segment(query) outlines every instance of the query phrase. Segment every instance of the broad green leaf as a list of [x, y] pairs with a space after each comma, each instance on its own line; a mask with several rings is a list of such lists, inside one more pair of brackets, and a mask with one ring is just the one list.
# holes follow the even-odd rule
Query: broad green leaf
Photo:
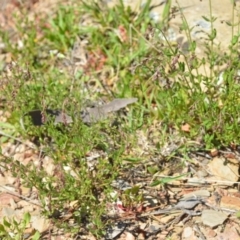
[[231, 41], [231, 42], [233, 46], [238, 42], [239, 36], [240, 35], [234, 35]]
[[28, 225], [31, 219], [31, 214], [30, 216], [29, 212], [28, 212], [24, 214], [24, 216], [23, 220], [25, 221], [25, 225]]
[[10, 222], [9, 223], [5, 217], [4, 217], [3, 221], [3, 225], [8, 228], [10, 228], [11, 225]]
[[33, 236], [32, 235], [32, 240], [39, 240], [41, 236], [41, 235], [37, 230]]
[[7, 232], [2, 224], [0, 224], [0, 236], [2, 233], [6, 233]]

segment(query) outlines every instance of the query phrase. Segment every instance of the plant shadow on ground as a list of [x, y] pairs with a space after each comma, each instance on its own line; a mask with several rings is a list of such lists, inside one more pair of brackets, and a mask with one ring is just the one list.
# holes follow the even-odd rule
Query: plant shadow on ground
[[[35, 23], [18, 16], [16, 20], [24, 20], [17, 27], [16, 34], [22, 42], [23, 47], [18, 47], [5, 31], [0, 33], [6, 46], [6, 52], [10, 52], [16, 63], [9, 64], [1, 74], [2, 108], [12, 113], [8, 121], [14, 131], [9, 138], [1, 133], [8, 140], [16, 143], [16, 138], [28, 139], [36, 143], [38, 158], [25, 164], [10, 157], [2, 156], [1, 167], [21, 180], [21, 184], [29, 188], [37, 190], [42, 207], [42, 214], [50, 219], [56, 225], [78, 235], [87, 230], [99, 238], [106, 233], [106, 226], [111, 220], [106, 213], [106, 206], [118, 198], [122, 199], [124, 206], [132, 211], [140, 207], [143, 201], [143, 197], [138, 187], [134, 187], [130, 190], [120, 191], [113, 196], [112, 182], [119, 177], [127, 176], [126, 171], [140, 167], [144, 169], [149, 176], [161, 171], [165, 164], [176, 163], [179, 157], [183, 158], [190, 150], [197, 149], [209, 150], [215, 148], [238, 145], [240, 136], [239, 125], [239, 70], [238, 36], [233, 36], [229, 54], [219, 55], [214, 44], [216, 35], [213, 18], [206, 19], [211, 23], [212, 33], [207, 35], [205, 58], [198, 58], [195, 53], [197, 43], [191, 39], [191, 30], [183, 14], [183, 22], [180, 30], [188, 37], [189, 45], [187, 52], [167, 39], [166, 32], [168, 21], [180, 9], [166, 5], [161, 23], [155, 23], [149, 18], [150, 0], [137, 13], [124, 6], [123, 1], [113, 8], [107, 9], [99, 3], [83, 1], [75, 7], [61, 6], [47, 24], [42, 21]], [[120, 113], [120, 124], [114, 125], [111, 119], [87, 126], [80, 120], [79, 113], [86, 99], [111, 99], [115, 97], [138, 97], [138, 104], [131, 108], [126, 116]], [[68, 125], [61, 123], [56, 126], [51, 121], [42, 126], [34, 126], [25, 114], [34, 109], [41, 109], [43, 119], [48, 108], [65, 110], [75, 121]], [[177, 144], [175, 150], [163, 158], [163, 163], [153, 167], [140, 160], [163, 154], [161, 149], [166, 143]], [[142, 131], [148, 136], [149, 149], [144, 152], [138, 146]], [[207, 76], [199, 72], [200, 67], [209, 67], [211, 73]], [[227, 67], [221, 75], [220, 68], [227, 62]], [[84, 53], [76, 58], [77, 49]], [[24, 128], [18, 121], [24, 117]], [[44, 162], [48, 158], [52, 159], [48, 165]], [[135, 185], [134, 174], [130, 176]], [[153, 186], [163, 182], [155, 181]], [[73, 220], [73, 224], [69, 225], [69, 219]], [[182, 126], [188, 126], [187, 130]]]

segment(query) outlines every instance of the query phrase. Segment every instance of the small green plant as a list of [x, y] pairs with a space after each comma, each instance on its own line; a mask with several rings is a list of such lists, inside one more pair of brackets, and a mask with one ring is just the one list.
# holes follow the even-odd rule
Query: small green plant
[[[43, 207], [42, 212], [45, 217], [52, 219], [53, 224], [73, 234], [78, 234], [80, 228], [90, 231], [100, 239], [105, 234], [105, 226], [110, 222], [105, 217], [107, 203], [111, 202], [112, 181], [124, 172], [123, 164], [127, 159], [129, 168], [142, 163], [145, 158], [150, 159], [149, 153], [161, 156], [162, 146], [176, 136], [184, 139], [174, 151], [163, 157], [162, 161], [171, 161], [174, 156], [187, 154], [192, 142], [198, 142], [204, 150], [240, 142], [239, 119], [240, 107], [239, 71], [240, 67], [238, 48], [239, 34], [234, 34], [229, 48], [230, 54], [221, 55], [217, 53], [215, 43], [217, 33], [214, 27], [215, 18], [211, 16], [203, 16], [211, 25], [211, 32], [206, 36], [205, 57], [199, 58], [196, 54], [197, 43], [191, 37], [191, 30], [181, 8], [172, 10], [172, 0], [167, 1], [159, 24], [153, 22], [149, 15], [152, 1], [148, 1], [137, 13], [125, 6], [123, 1], [109, 9], [101, 5], [101, 1], [83, 1], [77, 2], [75, 7], [60, 6], [48, 21], [32, 22], [20, 16], [16, 34], [21, 40], [17, 45], [5, 31], [0, 34], [6, 45], [6, 51], [11, 53], [16, 63], [8, 65], [8, 73], [1, 72], [0, 86], [5, 102], [3, 108], [12, 113], [7, 123], [0, 123], [1, 137], [2, 142], [11, 138], [18, 142], [17, 135], [35, 142], [40, 153], [37, 166], [31, 163], [25, 166], [18, 161], [4, 156], [0, 163], [15, 176], [21, 179], [23, 186], [36, 189]], [[97, 99], [112, 99], [122, 97], [138, 97], [138, 104], [127, 112], [124, 120], [118, 114], [116, 124], [109, 119], [90, 125], [85, 125], [81, 120], [80, 114], [86, 98]], [[40, 109], [44, 121], [46, 109], [62, 109], [74, 119], [73, 124], [55, 124], [51, 121], [35, 127], [26, 113], [34, 109]], [[167, 38], [167, 32], [172, 15], [179, 10], [183, 21], [180, 29], [188, 38], [188, 48], [184, 50]], [[31, 217], [26, 214], [23, 221], [19, 223], [5, 219], [0, 226], [1, 239], [21, 239]], [[120, 194], [124, 209], [130, 211], [141, 211], [144, 196], [139, 186], [134, 186]], [[76, 63], [69, 61], [77, 38], [77, 44], [87, 43], [82, 50], [85, 62]], [[164, 186], [186, 175], [181, 175], [173, 177], [164, 177], [153, 181], [151, 186], [159, 185]], [[145, 153], [145, 147], [138, 156], [132, 150], [138, 143], [142, 139], [142, 145], [146, 144], [149, 152]], [[159, 165], [146, 165], [147, 174], [151, 176], [159, 172]], [[155, 143], [150, 145], [149, 128], [158, 133]], [[45, 155], [52, 160], [52, 172], [44, 165]], [[70, 226], [65, 218], [66, 211], [77, 227]], [[223, 72], [214, 67], [227, 62], [228, 66]], [[200, 67], [210, 68], [210, 75], [200, 73]], [[20, 126], [19, 119], [24, 116], [24, 129]], [[190, 127], [186, 132], [182, 127], [185, 123]], [[63, 55], [58, 57], [54, 54], [55, 50]], [[34, 240], [40, 236], [36, 231]], [[147, 135], [146, 140], [139, 132]]]
[[10, 140], [11, 138], [14, 139], [14, 135], [16, 134], [16, 129], [12, 124], [4, 122], [0, 122], [0, 133], [2, 136], [0, 140], [0, 143], [3, 143]]
[[144, 198], [139, 186], [135, 186], [131, 188], [124, 191], [121, 196], [122, 201], [123, 205], [124, 208], [126, 212], [137, 211], [141, 211]]
[[77, 14], [77, 10], [72, 7], [61, 6], [58, 10], [55, 17], [51, 20], [50, 21], [48, 26], [47, 27], [45, 22], [44, 33], [44, 35], [47, 40], [51, 43], [52, 50], [57, 50], [63, 53], [66, 53], [73, 45], [79, 33], [79, 30], [76, 16]]
[[[29, 222], [30, 224], [31, 217], [29, 213], [25, 213], [22, 220], [19, 222], [14, 219], [7, 219], [5, 216], [1, 225], [0, 223], [0, 236], [2, 240], [24, 240], [26, 237], [25, 231], [29, 226]], [[31, 237], [32, 240], [36, 240], [40, 239], [40, 233], [37, 231], [35, 231], [35, 232]]]

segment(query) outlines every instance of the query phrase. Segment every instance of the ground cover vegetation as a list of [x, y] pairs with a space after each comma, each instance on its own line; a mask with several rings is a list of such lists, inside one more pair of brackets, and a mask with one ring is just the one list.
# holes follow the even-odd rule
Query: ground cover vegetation
[[[211, 33], [205, 35], [205, 56], [199, 57], [195, 52], [197, 44], [191, 37], [191, 30], [178, 3], [166, 2], [163, 13], [159, 22], [155, 22], [150, 18], [151, 0], [136, 11], [125, 6], [122, 0], [113, 8], [107, 8], [102, 1], [74, 1], [64, 2], [49, 13], [44, 13], [37, 18], [29, 18], [29, 9], [19, 0], [18, 10], [13, 19], [13, 33], [3, 28], [0, 33], [4, 47], [2, 52], [12, 60], [2, 59], [1, 66], [0, 88], [1, 90], [0, 103], [2, 118], [0, 122], [0, 132], [2, 149], [0, 166], [2, 176], [10, 174], [17, 179], [14, 183], [20, 196], [22, 186], [36, 193], [42, 216], [51, 222], [51, 227], [44, 232], [35, 231], [31, 233], [32, 239], [41, 239], [52, 234], [55, 228], [76, 238], [90, 234], [101, 240], [108, 232], [107, 228], [117, 220], [108, 216], [112, 202], [121, 199], [123, 211], [137, 214], [144, 210], [143, 203], [145, 199], [144, 190], [137, 183], [142, 182], [150, 188], [163, 190], [174, 180], [190, 176], [192, 171], [184, 172], [185, 166], [192, 162], [191, 154], [195, 152], [211, 153], [226, 149], [237, 150], [240, 139], [239, 123], [240, 119], [239, 50], [239, 35], [234, 35], [234, 29], [239, 27], [230, 22], [233, 32], [228, 52], [221, 52], [220, 47], [215, 44], [216, 31], [214, 27], [215, 17], [207, 13], [204, 17], [211, 25]], [[100, 101], [105, 103], [117, 98], [133, 98], [138, 98], [137, 102], [118, 112], [109, 115], [106, 119], [90, 124], [84, 124], [81, 118], [81, 110], [85, 107]], [[0, 227], [1, 239], [24, 239], [26, 226], [30, 223], [31, 213], [24, 215], [21, 226], [6, 217]], [[169, 40], [166, 34], [169, 21], [177, 14], [182, 15], [182, 24], [179, 30], [188, 38], [188, 48], [184, 51], [179, 43]], [[62, 122], [55, 124], [53, 119], [48, 117], [47, 109], [59, 109], [73, 118], [72, 123]], [[6, 145], [18, 147], [24, 145], [31, 157], [26, 162], [4, 150]], [[118, 179], [130, 180], [132, 187], [126, 190], [116, 189], [112, 183]], [[36, 109], [41, 111], [42, 126], [34, 125], [28, 113]], [[199, 71], [200, 68], [208, 69], [206, 75]], [[164, 176], [159, 179], [158, 174]]]

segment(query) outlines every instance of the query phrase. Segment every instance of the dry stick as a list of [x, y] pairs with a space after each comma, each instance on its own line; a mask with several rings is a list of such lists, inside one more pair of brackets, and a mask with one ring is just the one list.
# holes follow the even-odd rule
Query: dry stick
[[35, 203], [30, 199], [26, 197], [25, 197], [22, 195], [16, 193], [9, 190], [4, 186], [1, 186], [0, 184], [0, 188], [3, 188], [6, 192], [10, 194], [26, 201], [32, 204], [42, 208], [42, 206], [40, 204], [36, 203]]
[[199, 234], [201, 240], [206, 240], [206, 239], [199, 227], [198, 224], [196, 224], [193, 226], [193, 230]]

